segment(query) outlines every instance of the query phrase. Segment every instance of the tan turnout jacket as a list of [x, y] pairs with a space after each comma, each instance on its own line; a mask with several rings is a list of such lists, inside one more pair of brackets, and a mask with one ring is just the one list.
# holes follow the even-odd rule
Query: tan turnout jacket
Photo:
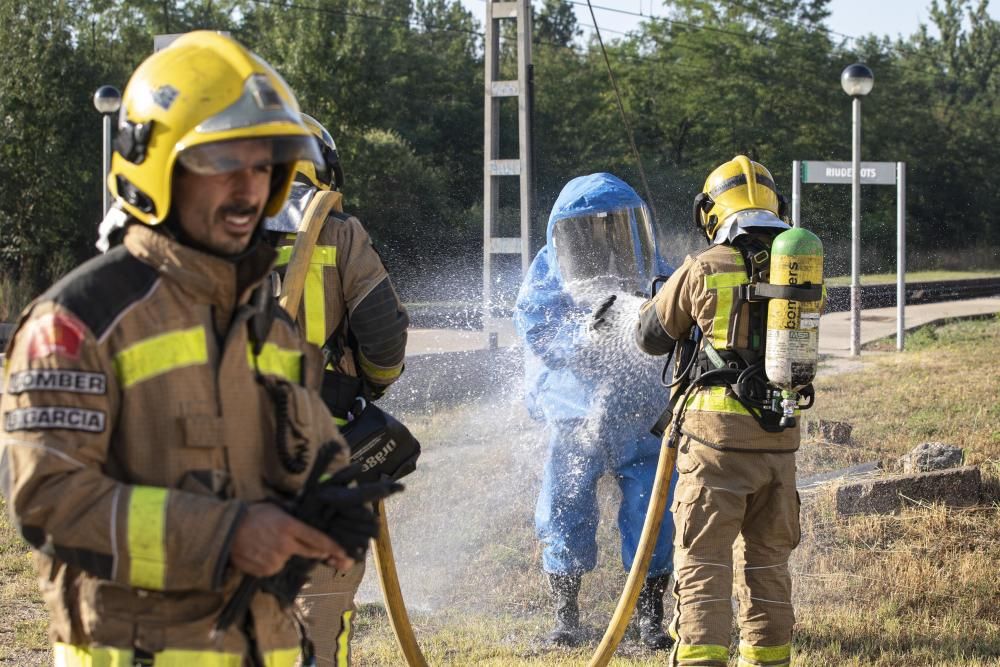
[[[340, 326], [345, 317], [349, 317], [351, 329], [358, 343], [359, 358], [346, 346], [337, 371], [353, 377], [363, 377], [370, 386], [383, 390], [399, 378], [403, 368], [408, 317], [382, 262], [361, 222], [355, 216], [335, 211], [325, 219], [313, 253], [297, 320], [302, 324], [308, 341], [321, 347]], [[282, 240], [277, 264], [279, 268], [287, 265], [296, 236], [290, 233]]]
[[246, 504], [298, 488], [305, 476], [284, 469], [275, 446], [275, 407], [257, 377], [284, 388], [288, 395], [289, 449], [309, 462], [320, 444], [333, 438], [344, 444], [319, 396], [321, 361], [318, 350], [304, 341], [283, 311], [274, 321], [258, 356], [250, 346], [248, 321], [257, 309], [249, 302], [252, 290], [269, 271], [276, 253], [263, 243], [237, 264], [183, 246], [139, 223], [128, 228], [124, 245], [77, 268], [27, 308], [9, 348], [1, 409], [4, 429], [0, 443], [0, 484], [16, 528], [35, 549], [39, 580], [50, 615], [57, 665], [130, 664], [129, 659], [155, 653], [157, 664], [242, 666], [250, 633], [267, 667], [292, 666], [300, 645], [294, 619], [270, 595], [258, 593], [251, 604], [252, 634], [236, 625], [217, 637], [212, 632], [217, 616], [241, 577], [229, 564], [229, 543]]
[[[654, 340], [665, 335], [674, 340], [686, 339], [693, 324], [703, 332], [704, 339], [718, 350], [748, 349], [749, 303], [740, 298], [739, 288], [750, 282], [740, 250], [728, 245], [714, 245], [699, 253], [687, 257], [681, 267], [675, 271], [653, 299], [645, 303], [641, 309], [639, 339]], [[767, 433], [737, 400], [729, 386], [703, 387], [690, 396], [682, 432], [705, 444], [722, 450], [793, 451], [799, 447], [800, 437], [798, 426], [776, 433]]]

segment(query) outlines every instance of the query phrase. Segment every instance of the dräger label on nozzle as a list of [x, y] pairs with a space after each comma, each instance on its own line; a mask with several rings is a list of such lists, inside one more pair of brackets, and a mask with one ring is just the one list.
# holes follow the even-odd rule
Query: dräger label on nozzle
[[[352, 453], [352, 461], [361, 463], [362, 467], [362, 472], [366, 472], [370, 470], [374, 467], [385, 463], [397, 448], [397, 444], [395, 440], [390, 438], [386, 441], [378, 438], [359, 450]], [[376, 447], [380, 448], [376, 452], [369, 454], [367, 453]]]

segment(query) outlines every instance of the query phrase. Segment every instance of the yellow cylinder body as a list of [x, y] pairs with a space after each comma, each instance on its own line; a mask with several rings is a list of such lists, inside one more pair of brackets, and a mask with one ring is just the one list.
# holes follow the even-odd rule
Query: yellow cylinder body
[[[765, 372], [771, 383], [788, 392], [796, 392], [810, 383], [815, 378], [818, 362], [818, 341], [821, 301], [802, 301], [773, 298], [769, 301], [766, 328]], [[792, 228], [779, 234], [772, 244], [770, 266], [770, 284], [778, 286], [821, 286], [823, 279], [823, 254], [822, 243], [816, 235], [802, 228]]]

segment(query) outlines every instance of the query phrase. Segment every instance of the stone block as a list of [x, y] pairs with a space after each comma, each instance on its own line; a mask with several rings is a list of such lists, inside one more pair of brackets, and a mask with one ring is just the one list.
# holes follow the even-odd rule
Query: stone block
[[911, 501], [928, 502], [940, 502], [953, 507], [967, 507], [979, 504], [982, 484], [980, 470], [976, 465], [933, 472], [895, 476], [878, 479], [860, 481], [842, 485], [837, 489], [836, 500], [838, 514], [845, 516], [860, 514], [887, 514], [896, 513]]
[[807, 434], [827, 443], [847, 445], [851, 443], [851, 436], [853, 428], [852, 424], [845, 422], [831, 421], [822, 419], [817, 422], [808, 422], [807, 429]]
[[961, 466], [964, 460], [964, 451], [959, 447], [939, 442], [926, 442], [919, 445], [899, 459], [904, 473], [915, 473], [946, 469]]

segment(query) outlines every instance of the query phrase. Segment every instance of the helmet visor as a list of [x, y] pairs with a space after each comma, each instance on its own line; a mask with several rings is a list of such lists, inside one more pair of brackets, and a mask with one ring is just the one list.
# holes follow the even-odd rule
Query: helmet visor
[[177, 158], [187, 170], [200, 175], [218, 175], [246, 169], [271, 165], [293, 163], [303, 159], [312, 160], [316, 152], [315, 142], [313, 136], [301, 136], [258, 137], [202, 144], [182, 151]]
[[643, 277], [650, 274], [654, 256], [651, 227], [645, 207], [609, 211], [558, 220], [554, 225], [552, 235], [560, 273], [564, 281], [568, 283], [591, 280], [595, 278], [613, 278], [622, 288], [634, 291], [640, 290]]
[[292, 125], [303, 127], [304, 131], [308, 131], [302, 124], [300, 114], [289, 105], [276, 90], [267, 76], [262, 74], [253, 74], [246, 79], [241, 96], [228, 107], [201, 122], [194, 130], [200, 134], [210, 134], [226, 132], [233, 130], [260, 126], [269, 124]]

